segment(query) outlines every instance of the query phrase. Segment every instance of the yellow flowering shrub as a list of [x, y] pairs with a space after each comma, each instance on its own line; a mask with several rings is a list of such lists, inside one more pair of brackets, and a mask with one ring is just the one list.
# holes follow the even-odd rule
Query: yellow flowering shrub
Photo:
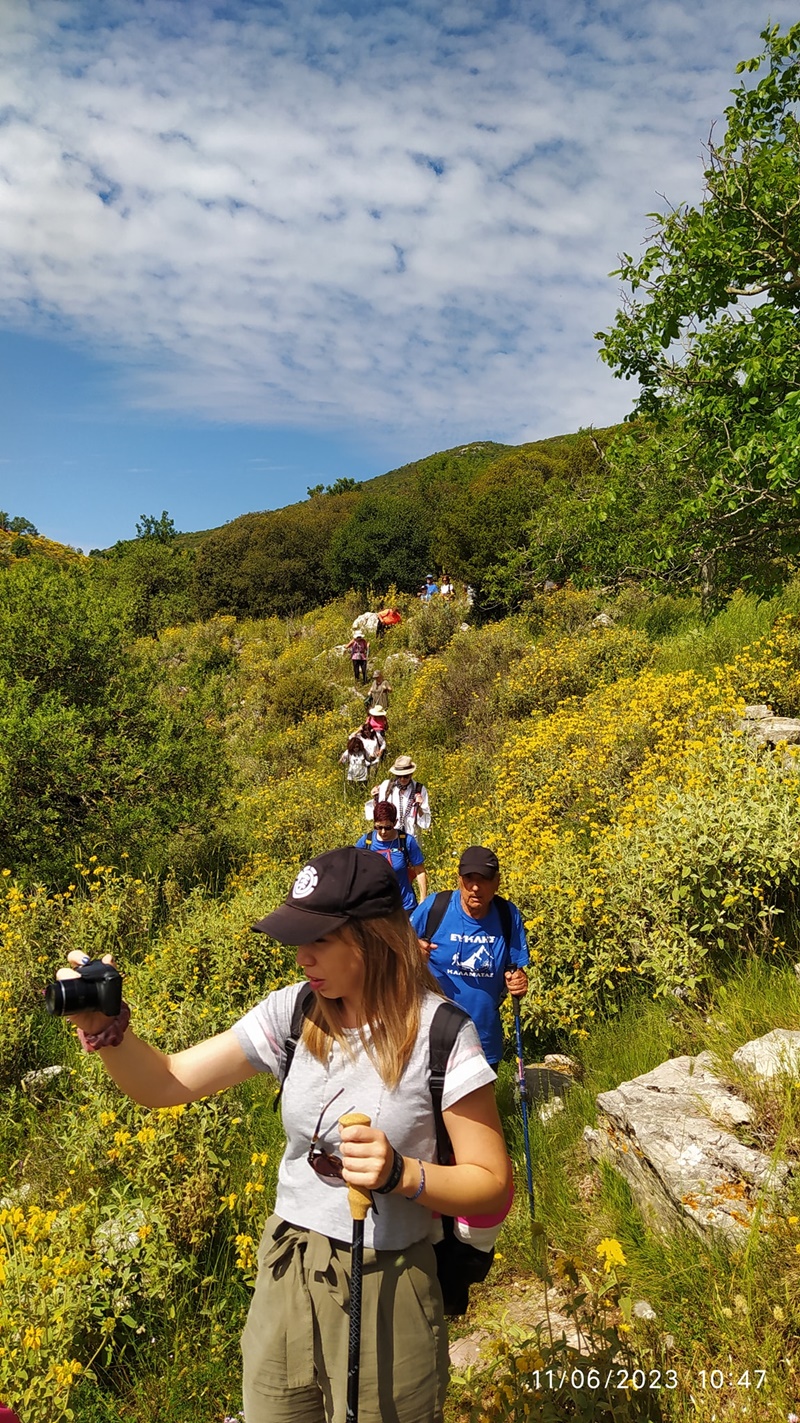
[[119, 1352], [137, 1323], [135, 1313], [168, 1295], [177, 1265], [154, 1203], [147, 1202], [147, 1228], [142, 1204], [128, 1205], [126, 1214], [114, 1221], [96, 1192], [77, 1202], [64, 1190], [48, 1210], [24, 1198], [0, 1200], [0, 1398], [25, 1418], [50, 1423], [73, 1417], [68, 1398], [78, 1378], [91, 1373], [94, 1362], [112, 1348]]
[[552, 711], [566, 698], [585, 695], [589, 691], [635, 673], [651, 662], [655, 649], [646, 636], [636, 629], [624, 628], [591, 629], [537, 644], [503, 676], [498, 677], [496, 701], [500, 714], [510, 717], [528, 716], [535, 710]]
[[457, 834], [460, 843], [480, 837], [499, 851], [506, 890], [524, 912], [531, 952], [531, 991], [523, 1001], [523, 1014], [538, 1029], [557, 1027], [582, 1034], [601, 1002], [613, 1004], [628, 974], [642, 975], [654, 993], [694, 988], [709, 971], [713, 950], [772, 938], [776, 916], [795, 895], [800, 837], [798, 782], [777, 758], [754, 747], [736, 730], [742, 707], [723, 678], [710, 682], [689, 673], [667, 676], [646, 672], [562, 707], [553, 716], [527, 722], [507, 739], [495, 760], [493, 786], [483, 802], [463, 809]]

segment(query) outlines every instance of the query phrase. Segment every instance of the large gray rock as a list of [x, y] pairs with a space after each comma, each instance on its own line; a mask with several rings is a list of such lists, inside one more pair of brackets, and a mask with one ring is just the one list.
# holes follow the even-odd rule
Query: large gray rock
[[800, 1073], [800, 1031], [776, 1029], [758, 1039], [748, 1042], [734, 1052], [733, 1061], [749, 1070], [762, 1081], [770, 1081], [777, 1077], [797, 1077]]
[[627, 1180], [640, 1210], [654, 1229], [669, 1233], [680, 1222], [702, 1237], [717, 1234], [738, 1242], [750, 1227], [757, 1205], [767, 1213], [769, 1200], [787, 1183], [788, 1166], [772, 1163], [767, 1155], [740, 1142], [732, 1129], [750, 1122], [750, 1109], [713, 1073], [710, 1053], [674, 1059], [598, 1098], [598, 1129], [586, 1128], [584, 1134], [590, 1154], [613, 1165]]
[[363, 632], [371, 634], [375, 633], [379, 625], [379, 619], [377, 613], [370, 610], [359, 615], [354, 619], [353, 626], [354, 629], [358, 628]]
[[410, 652], [405, 650], [391, 654], [382, 660], [384, 669], [390, 671], [394, 668], [401, 668], [403, 667], [415, 669], [420, 663], [420, 659]]
[[764, 716], [750, 718], [746, 717], [741, 723], [742, 728], [750, 734], [757, 743], [774, 747], [781, 743], [792, 745], [800, 744], [800, 719], [770, 715]]

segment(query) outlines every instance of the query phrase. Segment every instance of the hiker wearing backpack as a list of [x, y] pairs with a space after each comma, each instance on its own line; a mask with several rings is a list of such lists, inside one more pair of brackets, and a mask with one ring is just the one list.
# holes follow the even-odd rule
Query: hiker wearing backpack
[[[260, 1266], [243, 1338], [244, 1412], [249, 1423], [337, 1423], [345, 1417], [349, 1325], [351, 1219], [346, 1184], [374, 1193], [365, 1226], [360, 1364], [360, 1423], [434, 1423], [441, 1419], [448, 1374], [447, 1336], [433, 1245], [441, 1216], [502, 1211], [510, 1190], [510, 1172], [489, 1069], [472, 1023], [462, 1014], [437, 1089], [429, 1070], [436, 1019], [459, 1011], [440, 998], [404, 912], [396, 879], [382, 856], [347, 847], [317, 856], [301, 869], [285, 902], [253, 927], [283, 944], [297, 945], [297, 964], [304, 981], [272, 992], [226, 1032], [169, 1055], [135, 1036], [126, 1004], [116, 1019], [88, 1010], [72, 1016], [88, 1051], [99, 1051], [103, 1065], [125, 1094], [153, 1109], [192, 1102], [266, 1072], [283, 1083], [281, 1103], [287, 1145], [280, 1165], [275, 1212], [266, 1223], [258, 1255]], [[437, 1109], [452, 1148], [453, 1164], [442, 1164], [437, 1143]], [[366, 1114], [371, 1125], [337, 1125], [351, 1107]], [[72, 968], [59, 970], [60, 978], [77, 976]]]
[[366, 784], [371, 766], [378, 763], [369, 754], [363, 738], [357, 731], [349, 737], [346, 748], [339, 759], [339, 764], [346, 766], [346, 781], [357, 786]]
[[390, 801], [398, 810], [398, 827], [413, 835], [418, 830], [427, 830], [432, 822], [427, 787], [414, 779], [416, 765], [410, 756], [402, 755], [397, 757], [389, 772], [389, 777], [378, 786], [372, 786], [371, 799], [365, 806], [365, 818], [373, 821], [376, 802]]
[[427, 897], [410, 917], [432, 973], [447, 996], [468, 1012], [475, 1023], [488, 1061], [496, 1070], [504, 1050], [499, 1008], [507, 992], [522, 998], [529, 987], [524, 968], [529, 962], [527, 941], [521, 916], [516, 906], [499, 895], [500, 871], [496, 854], [485, 847], [471, 846], [462, 853], [458, 869], [458, 889]]
[[352, 630], [353, 635], [344, 650], [349, 653], [352, 663], [355, 683], [367, 684], [367, 664], [369, 652], [369, 644], [358, 626], [354, 625]]
[[378, 705], [382, 705], [388, 711], [391, 692], [392, 690], [381, 671], [375, 670], [365, 698], [365, 705], [370, 709]]
[[414, 836], [397, 827], [397, 809], [390, 801], [383, 801], [376, 804], [374, 810], [374, 828], [361, 837], [356, 843], [356, 847], [379, 853], [390, 864], [396, 875], [401, 891], [403, 907], [408, 913], [416, 909], [417, 901], [412, 883], [419, 886], [419, 900], [424, 900], [427, 893], [427, 877], [422, 850]]

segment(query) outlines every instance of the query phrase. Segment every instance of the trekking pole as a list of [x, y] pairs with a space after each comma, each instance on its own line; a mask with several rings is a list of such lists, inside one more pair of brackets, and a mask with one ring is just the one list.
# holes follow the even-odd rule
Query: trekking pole
[[523, 1129], [528, 1194], [532, 1231], [534, 1236], [542, 1235], [543, 1231], [542, 1225], [536, 1221], [535, 1212], [529, 1127], [528, 1092], [524, 1066], [519, 997], [512, 994], [512, 1001], [515, 1023], [518, 1066], [518, 1080]]
[[[346, 1405], [346, 1423], [357, 1423], [359, 1383], [364, 1221], [372, 1203], [372, 1197], [369, 1191], [350, 1185], [348, 1189], [348, 1202], [353, 1222], [350, 1289], [348, 1363]], [[371, 1119], [362, 1113], [352, 1112], [340, 1117], [339, 1126], [371, 1125]]]

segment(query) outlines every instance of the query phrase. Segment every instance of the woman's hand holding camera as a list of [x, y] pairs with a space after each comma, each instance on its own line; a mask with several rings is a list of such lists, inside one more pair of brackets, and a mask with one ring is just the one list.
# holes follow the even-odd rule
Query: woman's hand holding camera
[[[97, 1009], [87, 1009], [74, 1013], [67, 1013], [63, 1015], [84, 1033], [90, 1036], [102, 1032], [113, 1019], [107, 1014]], [[80, 969], [90, 962], [89, 956], [78, 951], [71, 951], [67, 956], [67, 961], [72, 967], [58, 969], [55, 976], [58, 981], [81, 979]], [[104, 955], [101, 962], [114, 967], [113, 955]]]

